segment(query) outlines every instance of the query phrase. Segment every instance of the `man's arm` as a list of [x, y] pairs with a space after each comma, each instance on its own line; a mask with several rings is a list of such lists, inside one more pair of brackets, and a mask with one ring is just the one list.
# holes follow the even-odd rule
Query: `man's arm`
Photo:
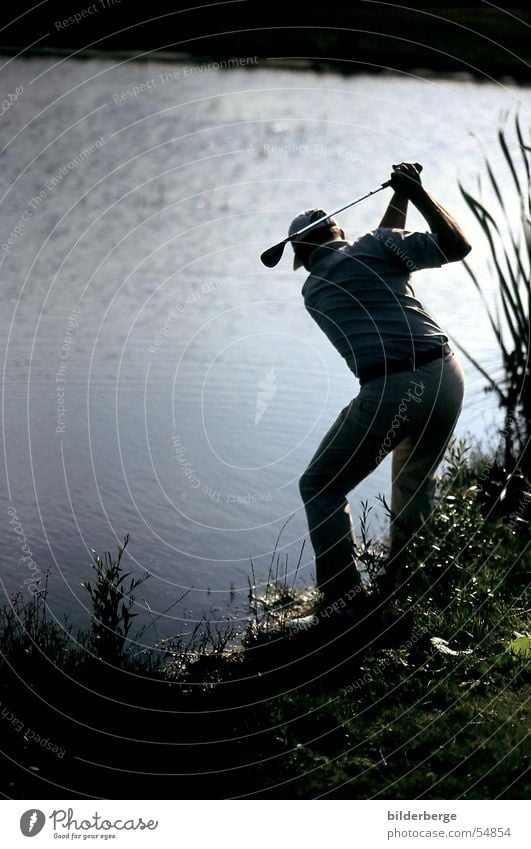
[[410, 163], [402, 163], [393, 170], [391, 177], [391, 185], [396, 193], [401, 193], [412, 202], [426, 220], [431, 231], [437, 235], [438, 246], [444, 261], [449, 262], [461, 260], [470, 252], [471, 246], [460, 227], [455, 220], [422, 186], [418, 172], [414, 165]]
[[408, 203], [408, 198], [400, 192], [395, 191], [378, 227], [383, 228], [392, 228], [405, 229]]

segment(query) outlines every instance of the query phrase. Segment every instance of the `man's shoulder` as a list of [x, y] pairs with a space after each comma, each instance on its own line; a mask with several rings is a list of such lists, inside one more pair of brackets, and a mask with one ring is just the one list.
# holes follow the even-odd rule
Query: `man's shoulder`
[[404, 266], [411, 272], [425, 268], [436, 268], [441, 266], [441, 256], [438, 246], [438, 238], [436, 233], [398, 228], [377, 228], [376, 236], [383, 248], [395, 262]]
[[[340, 240], [335, 240], [323, 246], [315, 252], [314, 256], [317, 263], [330, 258], [332, 262], [336, 256], [354, 255], [359, 252], [376, 245], [383, 237], [383, 233], [390, 232], [379, 228], [377, 230], [367, 231], [359, 236], [354, 241]], [[332, 248], [332, 250], [326, 252], [325, 248]]]
[[359, 236], [354, 242], [350, 243], [347, 249], [348, 253], [354, 256], [357, 254], [381, 256], [382, 252], [382, 243], [391, 235], [392, 231], [387, 228], [376, 228], [376, 229], [368, 231]]
[[403, 228], [398, 228], [378, 227], [366, 234], [367, 237], [378, 242], [383, 242], [386, 240], [392, 241], [397, 240], [402, 240], [407, 237], [413, 235], [421, 235], [421, 234], [411, 230]]

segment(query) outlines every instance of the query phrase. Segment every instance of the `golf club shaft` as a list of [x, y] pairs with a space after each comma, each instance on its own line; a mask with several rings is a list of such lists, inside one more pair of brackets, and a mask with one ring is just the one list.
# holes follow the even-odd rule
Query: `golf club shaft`
[[[316, 221], [311, 223], [290, 236], [288, 240], [290, 241], [311, 229], [316, 228], [319, 224], [324, 222], [330, 218], [390, 186], [391, 184], [391, 180], [387, 180], [377, 188], [368, 192], [362, 196], [347, 204], [322, 217]], [[419, 173], [422, 171], [422, 165], [415, 163], [415, 166]]]
[[386, 182], [379, 187], [354, 200], [334, 211], [321, 217], [317, 221], [312, 222], [268, 249], [261, 254], [261, 260], [263, 264], [270, 268], [276, 266], [281, 259], [285, 246], [290, 242], [308, 231], [316, 229], [319, 225], [328, 220], [335, 215], [356, 204], [387, 187], [390, 182]]
[[356, 199], [309, 224], [289, 236], [286, 242], [291, 241], [308, 231], [317, 228], [320, 224], [324, 222], [345, 210], [388, 187], [391, 181], [387, 181], [377, 188], [368, 192], [362, 196]]
[[[390, 186], [392, 180], [388, 180], [380, 185], [379, 187], [368, 192], [362, 196], [331, 212], [312, 222], [265, 251], [261, 255], [261, 260], [263, 264], [270, 268], [275, 267], [281, 259], [285, 245], [309, 231], [315, 229], [324, 222], [328, 221], [332, 217]], [[415, 166], [420, 174], [422, 170], [422, 166], [416, 162]]]

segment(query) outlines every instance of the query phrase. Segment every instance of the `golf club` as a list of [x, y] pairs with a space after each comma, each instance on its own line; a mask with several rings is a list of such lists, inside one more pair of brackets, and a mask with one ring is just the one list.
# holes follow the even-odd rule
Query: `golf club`
[[[263, 264], [271, 269], [276, 266], [282, 257], [285, 245], [301, 235], [311, 230], [316, 228], [332, 217], [386, 188], [391, 185], [391, 180], [388, 180], [375, 189], [368, 192], [362, 196], [324, 216], [295, 232], [279, 243], [271, 247], [262, 253], [260, 258]], [[422, 171], [422, 165], [415, 163], [415, 167], [419, 173]]]

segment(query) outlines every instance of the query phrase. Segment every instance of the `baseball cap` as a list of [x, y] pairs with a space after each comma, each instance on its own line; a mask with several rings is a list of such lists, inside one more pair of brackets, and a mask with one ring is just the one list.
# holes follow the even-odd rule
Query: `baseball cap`
[[[302, 229], [312, 223], [326, 216], [325, 210], [313, 208], [304, 211], [295, 217], [292, 221], [289, 227], [288, 236]], [[295, 253], [293, 269], [296, 270], [303, 265], [302, 261]], [[328, 222], [323, 221], [320, 226], [327, 224], [338, 226], [336, 221], [333, 217], [329, 217]], [[311, 229], [301, 236], [301, 242], [305, 237], [311, 233]], [[292, 245], [295, 251], [295, 245], [298, 239], [292, 240]]]

